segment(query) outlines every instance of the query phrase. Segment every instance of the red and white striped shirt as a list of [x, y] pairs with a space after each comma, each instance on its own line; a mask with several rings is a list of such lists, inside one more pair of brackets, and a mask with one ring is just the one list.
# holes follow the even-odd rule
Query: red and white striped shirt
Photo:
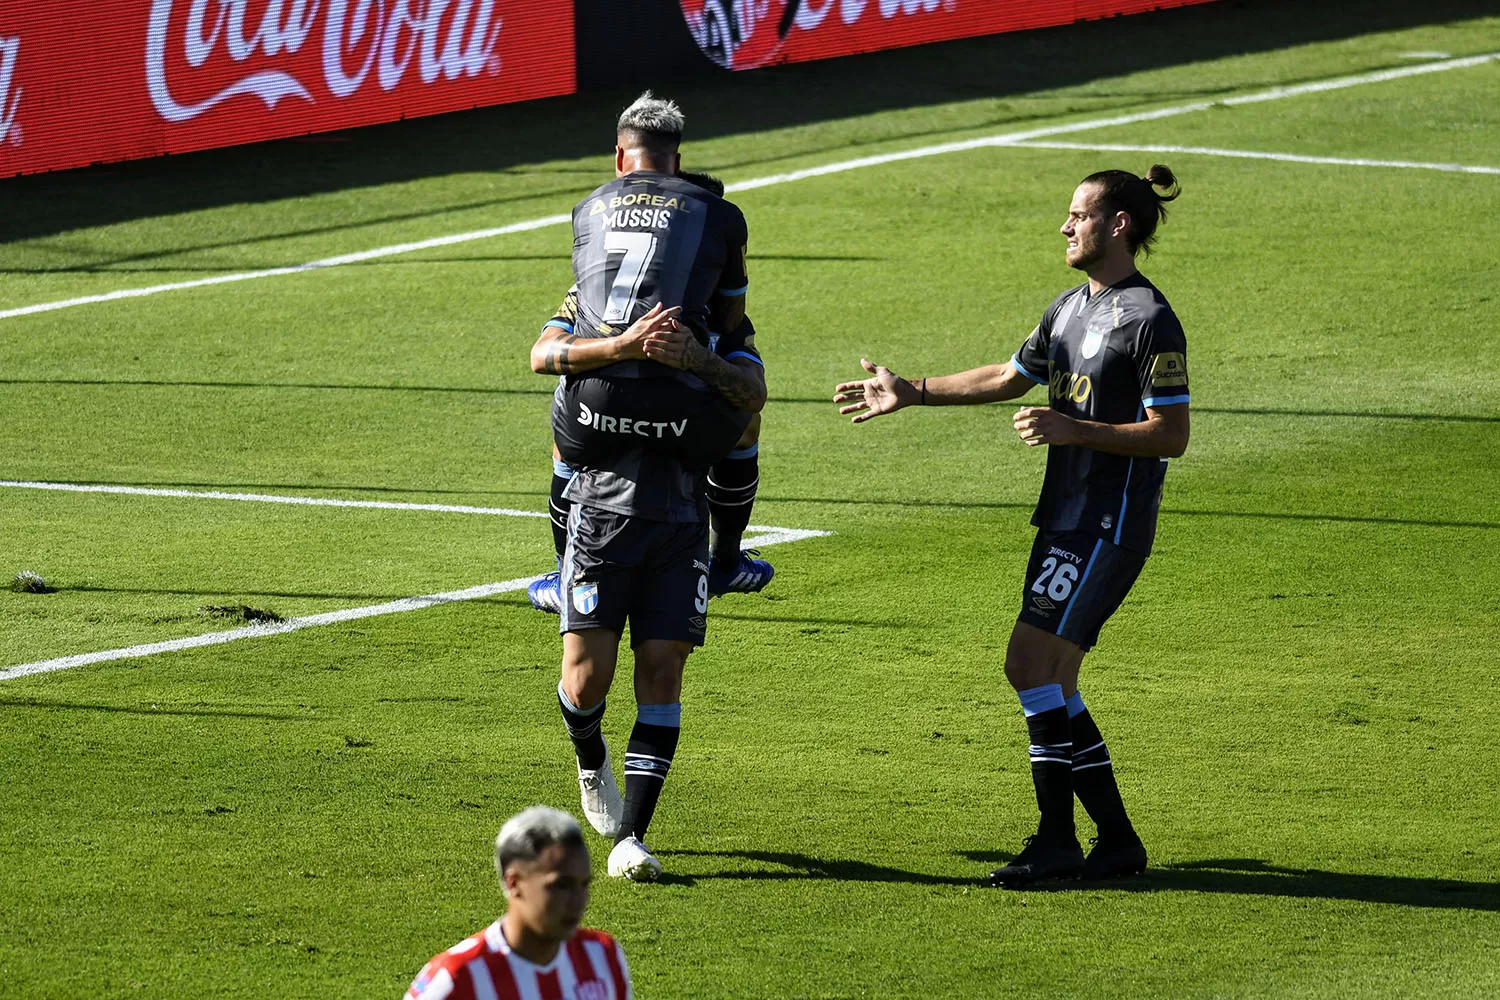
[[608, 933], [580, 928], [559, 950], [555, 958], [546, 965], [538, 965], [515, 953], [504, 938], [499, 920], [482, 931], [429, 960], [406, 993], [407, 1000], [634, 1000], [628, 966], [619, 944]]

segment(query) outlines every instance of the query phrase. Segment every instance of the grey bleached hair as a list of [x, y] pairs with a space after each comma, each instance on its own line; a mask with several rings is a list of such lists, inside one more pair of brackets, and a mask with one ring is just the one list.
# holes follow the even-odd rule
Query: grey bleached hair
[[495, 867], [502, 881], [507, 868], [516, 862], [534, 860], [547, 848], [553, 845], [568, 847], [586, 847], [580, 825], [571, 815], [558, 809], [542, 805], [536, 805], [525, 810], [506, 821], [497, 835], [495, 845]]
[[686, 119], [679, 107], [674, 101], [654, 97], [651, 91], [647, 90], [622, 112], [617, 123], [617, 134], [631, 133], [646, 140], [649, 145], [675, 147], [680, 144]]

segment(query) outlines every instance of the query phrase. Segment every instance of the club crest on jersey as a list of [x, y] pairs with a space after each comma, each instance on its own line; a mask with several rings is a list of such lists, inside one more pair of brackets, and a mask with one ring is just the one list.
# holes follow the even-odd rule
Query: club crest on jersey
[[1091, 359], [1097, 355], [1112, 327], [1108, 317], [1101, 315], [1091, 319], [1086, 329], [1086, 333], [1081, 348], [1082, 358]]
[[596, 980], [585, 981], [576, 984], [575, 993], [577, 1000], [609, 1000], [609, 990], [602, 981]]
[[575, 609], [581, 614], [587, 615], [591, 613], [597, 608], [599, 601], [598, 584], [582, 584], [574, 587], [572, 593], [572, 602]]

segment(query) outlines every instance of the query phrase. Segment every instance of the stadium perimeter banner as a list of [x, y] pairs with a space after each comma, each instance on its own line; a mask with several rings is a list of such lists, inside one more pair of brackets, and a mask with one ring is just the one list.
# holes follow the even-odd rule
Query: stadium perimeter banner
[[[699, 69], [750, 70], [771, 65], [812, 61], [947, 40], [1069, 24], [1077, 21], [1208, 3], [1214, 0], [644, 0], [576, 0], [579, 89], [646, 83], [665, 75], [648, 69], [670, 65], [678, 76]], [[586, 58], [585, 53], [628, 52], [624, 59]]]
[[[679, 0], [683, 18], [698, 49], [719, 66], [737, 71], [773, 64], [802, 62], [938, 41], [1068, 24], [1076, 21], [1205, 3], [1213, 0]], [[638, 12], [639, 4], [622, 2], [595, 5], [615, 7], [627, 15]]]
[[575, 88], [573, 2], [566, 0], [31, 0], [0, 1], [0, 177], [284, 137], [574, 92]]
[[0, 177], [315, 133], [470, 108], [731, 69], [743, 70], [1208, 2], [1213, 0], [86, 0], [0, 0]]

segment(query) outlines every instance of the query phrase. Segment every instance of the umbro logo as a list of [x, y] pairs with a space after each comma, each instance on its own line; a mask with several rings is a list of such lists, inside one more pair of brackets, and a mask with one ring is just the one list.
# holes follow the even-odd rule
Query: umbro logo
[[1045, 597], [1038, 596], [1033, 599], [1034, 606], [1042, 610], [1049, 611], [1054, 610], [1056, 606], [1052, 601]]

